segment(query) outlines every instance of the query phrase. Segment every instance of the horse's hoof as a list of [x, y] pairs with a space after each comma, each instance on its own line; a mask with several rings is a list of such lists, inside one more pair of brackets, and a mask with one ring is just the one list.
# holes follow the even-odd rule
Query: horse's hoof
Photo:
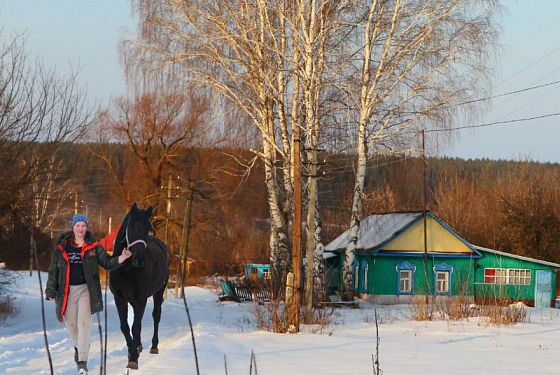
[[143, 347], [141, 343], [137, 348], [138, 353], [141, 353], [143, 351]]
[[156, 348], [151, 348], [150, 350], [150, 354], [159, 354], [159, 350]]
[[138, 370], [138, 362], [129, 361], [127, 365], [127, 368], [131, 369]]

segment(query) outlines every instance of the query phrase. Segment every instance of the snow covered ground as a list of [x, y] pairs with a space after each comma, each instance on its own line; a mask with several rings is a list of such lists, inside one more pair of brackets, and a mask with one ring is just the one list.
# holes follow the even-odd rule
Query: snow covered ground
[[[303, 327], [304, 332], [296, 335], [271, 333], [256, 330], [250, 303], [240, 304], [232, 302], [220, 303], [214, 290], [191, 287], [186, 292], [195, 331], [201, 374], [224, 374], [224, 354], [227, 358], [228, 374], [249, 374], [251, 350], [255, 351], [258, 374], [372, 374], [372, 354], [375, 350], [375, 325], [372, 321], [373, 306], [364, 302], [358, 310], [344, 309], [337, 310], [336, 320], [338, 324], [330, 327], [323, 333], [312, 333], [310, 327]], [[380, 367], [384, 374], [556, 374], [560, 373], [560, 310], [530, 308], [530, 322], [506, 327], [489, 326], [474, 319], [457, 322], [440, 321], [418, 322], [409, 319], [409, 309], [405, 306], [377, 306], [380, 317]], [[19, 315], [6, 321], [0, 328], [0, 374], [48, 374], [49, 370], [42, 329], [40, 310], [40, 297], [37, 274], [19, 273], [15, 281], [9, 288], [21, 310]], [[130, 374], [196, 374], [187, 318], [182, 300], [171, 298], [164, 302], [160, 336], [160, 355], [151, 355], [144, 351], [140, 357], [140, 369]], [[49, 345], [56, 374], [76, 374], [72, 344], [63, 326], [56, 320], [53, 302], [45, 302]], [[126, 374], [126, 348], [118, 324], [118, 318], [111, 293], [108, 295], [108, 374]], [[95, 317], [89, 363], [90, 374], [99, 374], [100, 354], [98, 329]], [[143, 345], [149, 347], [152, 333], [151, 305], [149, 305], [143, 320]], [[42, 273], [43, 284], [47, 275]]]

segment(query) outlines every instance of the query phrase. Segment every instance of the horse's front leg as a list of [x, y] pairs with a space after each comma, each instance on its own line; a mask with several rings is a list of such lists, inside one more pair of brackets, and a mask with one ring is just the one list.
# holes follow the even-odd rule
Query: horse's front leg
[[154, 325], [154, 332], [152, 340], [152, 345], [150, 351], [151, 354], [159, 354], [158, 346], [159, 340], [158, 334], [159, 324], [161, 317], [162, 306], [163, 300], [163, 295], [166, 288], [166, 284], [165, 284], [159, 291], [155, 293], [153, 297], [154, 305], [153, 313], [152, 313]]
[[132, 344], [132, 338], [130, 332], [130, 328], [128, 324], [128, 303], [119, 298], [115, 296], [115, 303], [119, 317], [120, 323], [120, 328], [125, 338], [128, 349]]
[[129, 347], [129, 362], [127, 367], [134, 369], [138, 369], [139, 348], [141, 347], [141, 328], [142, 320], [146, 305], [147, 299], [141, 302], [137, 302], [131, 303], [134, 311], [134, 319], [132, 327], [132, 343]]

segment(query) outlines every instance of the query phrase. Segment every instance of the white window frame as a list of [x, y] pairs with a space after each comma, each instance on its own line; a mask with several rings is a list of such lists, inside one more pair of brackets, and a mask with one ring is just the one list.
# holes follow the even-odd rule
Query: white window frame
[[[402, 294], [412, 294], [412, 281], [413, 271], [409, 269], [403, 269], [399, 270], [399, 293]], [[403, 281], [408, 282], [408, 286], [407, 284], [408, 289], [403, 289], [402, 287], [402, 283]], [[406, 277], [402, 277], [405, 272], [407, 275]]]
[[[490, 267], [484, 269], [484, 283], [487, 284], [514, 285], [531, 285], [531, 269], [523, 269], [501, 268], [496, 268]], [[486, 272], [488, 270], [494, 270], [494, 275], [487, 275]], [[486, 279], [490, 279], [489, 281]]]
[[[445, 270], [439, 270], [441, 271], [436, 271], [436, 293], [441, 294], [449, 294], [450, 278], [450, 272]], [[443, 274], [446, 277], [442, 280], [438, 277]]]
[[369, 265], [367, 262], [364, 268], [363, 285], [363, 290], [367, 292], [368, 290], [368, 271]]

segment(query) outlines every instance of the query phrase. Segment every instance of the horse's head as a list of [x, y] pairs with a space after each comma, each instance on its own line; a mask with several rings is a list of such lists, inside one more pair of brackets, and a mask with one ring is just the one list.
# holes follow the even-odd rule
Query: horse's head
[[126, 241], [126, 246], [132, 253], [132, 262], [135, 267], [143, 267], [145, 262], [147, 243], [147, 238], [150, 233], [154, 231], [150, 219], [152, 212], [152, 208], [151, 206], [146, 210], [137, 207], [136, 203], [134, 203], [129, 213], [125, 239]]

